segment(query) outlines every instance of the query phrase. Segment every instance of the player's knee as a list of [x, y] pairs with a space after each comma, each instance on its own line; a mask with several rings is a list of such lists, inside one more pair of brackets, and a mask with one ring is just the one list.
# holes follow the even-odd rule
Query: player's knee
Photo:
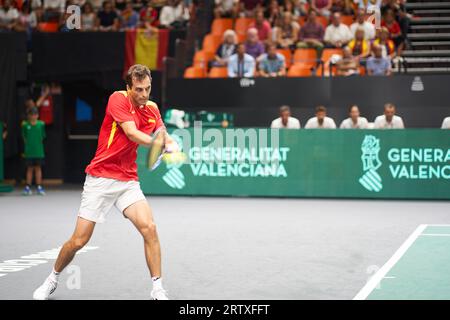
[[147, 224], [141, 229], [141, 232], [145, 240], [153, 240], [157, 237], [156, 224], [153, 222], [151, 222]]
[[75, 250], [77, 251], [81, 249], [87, 244], [88, 240], [89, 239], [81, 238], [72, 238], [71, 241], [71, 247]]

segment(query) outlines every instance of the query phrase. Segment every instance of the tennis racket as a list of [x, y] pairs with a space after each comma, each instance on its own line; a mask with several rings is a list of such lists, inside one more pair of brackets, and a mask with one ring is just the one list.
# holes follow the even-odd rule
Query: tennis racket
[[173, 151], [167, 150], [166, 132], [163, 128], [154, 133], [154, 139], [151, 147], [148, 154], [147, 162], [147, 166], [151, 171], [155, 170], [163, 161], [167, 164], [180, 165], [186, 161], [187, 157], [183, 152], [179, 151]]

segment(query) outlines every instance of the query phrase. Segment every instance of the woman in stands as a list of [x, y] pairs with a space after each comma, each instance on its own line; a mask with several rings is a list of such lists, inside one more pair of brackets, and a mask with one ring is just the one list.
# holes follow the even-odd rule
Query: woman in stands
[[212, 66], [217, 67], [223, 67], [227, 66], [228, 60], [230, 56], [234, 54], [236, 50], [237, 38], [236, 34], [233, 30], [229, 29], [224, 32], [222, 44], [217, 49]]
[[298, 34], [300, 30], [300, 26], [293, 18], [292, 14], [289, 12], [284, 12], [281, 20], [278, 26], [273, 29], [274, 39], [276, 43], [279, 48], [294, 48], [296, 44], [298, 38]]

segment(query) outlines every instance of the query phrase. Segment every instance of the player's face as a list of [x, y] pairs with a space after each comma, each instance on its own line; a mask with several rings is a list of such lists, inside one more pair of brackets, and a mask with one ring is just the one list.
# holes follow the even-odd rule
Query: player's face
[[281, 117], [283, 122], [287, 122], [289, 117], [290, 117], [290, 112], [288, 111], [284, 111], [281, 113]]
[[316, 113], [316, 116], [319, 121], [321, 121], [325, 118], [326, 114], [326, 112], [322, 111], [320, 111]]
[[353, 119], [357, 119], [359, 116], [360, 115], [359, 110], [357, 107], [352, 107], [351, 111], [350, 112], [350, 117]]
[[128, 91], [135, 105], [145, 105], [149, 99], [149, 97], [151, 90], [151, 83], [149, 77], [147, 77], [142, 80], [134, 79], [133, 78], [133, 83], [132, 88], [128, 88]]
[[389, 121], [391, 121], [395, 113], [395, 108], [389, 107], [391, 108], [386, 108], [384, 114], [385, 112], [386, 119]]

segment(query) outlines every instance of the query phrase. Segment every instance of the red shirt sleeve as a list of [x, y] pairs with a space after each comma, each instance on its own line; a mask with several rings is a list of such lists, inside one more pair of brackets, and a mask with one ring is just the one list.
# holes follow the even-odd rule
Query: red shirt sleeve
[[107, 112], [109, 112], [115, 121], [120, 123], [130, 121], [134, 121], [133, 117], [131, 113], [128, 99], [123, 94], [119, 92], [114, 92], [110, 97], [108, 103]]

